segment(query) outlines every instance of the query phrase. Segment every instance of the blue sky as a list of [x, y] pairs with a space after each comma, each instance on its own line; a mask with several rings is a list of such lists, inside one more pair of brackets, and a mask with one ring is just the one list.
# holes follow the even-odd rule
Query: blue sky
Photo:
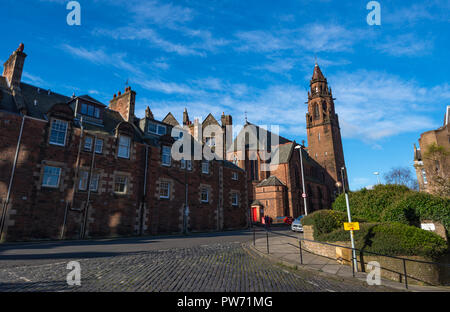
[[381, 26], [369, 26], [366, 21], [368, 1], [330, 1], [199, 0], [173, 1], [101, 0], [81, 1], [81, 26], [68, 26], [66, 22], [68, 0], [32, 0], [23, 1], [1, 0], [1, 20], [4, 29], [0, 43], [0, 59], [5, 61], [11, 52], [23, 41], [27, 55], [23, 77], [24, 81], [68, 95], [88, 94], [107, 104], [114, 94], [124, 90], [126, 79], [137, 93], [136, 114], [142, 118], [146, 105], [150, 106], [156, 118], [163, 118], [170, 110], [179, 121], [186, 106], [191, 117], [205, 117], [211, 111], [218, 119], [223, 111], [232, 115], [234, 124], [243, 124], [246, 111], [250, 122], [266, 125], [280, 124], [281, 135], [299, 141], [306, 138], [305, 120], [307, 92], [314, 65], [315, 56], [333, 91], [340, 120], [345, 157], [352, 190], [377, 183], [373, 171], [387, 172], [393, 166], [413, 166], [413, 146], [422, 132], [442, 126], [445, 107], [450, 104], [449, 59], [450, 17], [450, 1], [381, 1]]

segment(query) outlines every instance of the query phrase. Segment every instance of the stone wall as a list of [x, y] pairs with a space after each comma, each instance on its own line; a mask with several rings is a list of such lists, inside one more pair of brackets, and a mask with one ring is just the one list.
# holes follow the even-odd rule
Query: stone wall
[[[412, 284], [429, 285], [450, 285], [450, 273], [448, 267], [442, 265], [421, 263], [412, 261], [406, 261], [406, 268], [408, 283]], [[370, 261], [376, 261], [380, 264], [381, 270], [381, 276], [385, 278], [400, 282], [404, 282], [404, 265], [402, 260], [388, 257], [363, 254], [358, 256], [358, 270], [366, 272], [368, 270], [367, 265]], [[350, 249], [337, 247], [316, 242], [302, 241], [302, 247], [311, 253], [333, 259], [342, 264], [351, 265], [351, 254]], [[304, 225], [304, 238], [308, 240], [314, 240], [314, 231], [312, 226]], [[427, 261], [425, 258], [417, 256], [400, 256], [400, 258], [423, 261]], [[350, 242], [334, 242], [331, 244], [336, 245], [350, 247]], [[448, 264], [450, 263], [448, 256], [438, 262]]]

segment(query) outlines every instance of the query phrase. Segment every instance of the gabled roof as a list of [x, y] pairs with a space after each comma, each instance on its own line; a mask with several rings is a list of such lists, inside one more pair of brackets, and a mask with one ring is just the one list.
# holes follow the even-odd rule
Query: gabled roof
[[85, 100], [89, 102], [103, 106], [107, 106], [106, 105], [95, 99], [88, 95], [80, 95], [82, 96], [78, 96], [78, 98]]
[[[246, 134], [250, 131], [246, 127], [253, 126], [256, 132], [256, 138], [258, 141], [261, 136], [261, 138], [265, 137], [267, 141], [266, 142], [265, 150], [269, 151], [272, 143], [272, 135], [274, 138], [278, 137], [278, 144], [284, 144], [292, 142], [292, 141], [285, 138], [281, 136], [274, 134], [271, 132], [258, 126], [251, 123], [247, 122], [236, 137], [233, 143], [233, 151], [240, 151], [244, 150], [246, 145], [250, 150], [262, 149], [264, 147], [259, 145], [259, 141], [256, 146], [253, 144], [250, 145], [251, 141], [249, 135], [247, 138]], [[241, 142], [245, 142], [244, 145], [240, 144]], [[242, 137], [245, 135], [246, 137]]]
[[286, 186], [275, 176], [270, 176], [269, 178], [265, 179], [255, 186], [257, 187], [274, 186]]
[[202, 123], [202, 127], [203, 127], [213, 124], [217, 125], [221, 126], [220, 125], [216, 119], [215, 119], [211, 113], [209, 113], [207, 117], [206, 117]]
[[179, 124], [178, 122], [171, 112], [169, 112], [162, 121], [164, 123], [171, 125], [175, 127], [175, 126], [179, 126]]

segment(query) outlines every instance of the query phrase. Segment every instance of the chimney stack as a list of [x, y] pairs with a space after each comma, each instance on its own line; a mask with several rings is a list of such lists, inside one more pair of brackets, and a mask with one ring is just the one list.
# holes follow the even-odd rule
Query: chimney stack
[[109, 108], [118, 112], [119, 112], [126, 122], [133, 122], [134, 118], [135, 106], [135, 102], [136, 92], [130, 89], [132, 88], [128, 86], [123, 94], [119, 91], [117, 97], [115, 93], [113, 97], [110, 101]]
[[3, 76], [7, 78], [8, 83], [10, 87], [15, 87], [20, 88], [21, 77], [22, 75], [25, 59], [27, 55], [23, 52], [24, 48], [24, 44], [22, 42], [17, 49], [13, 52], [8, 59], [4, 64]]

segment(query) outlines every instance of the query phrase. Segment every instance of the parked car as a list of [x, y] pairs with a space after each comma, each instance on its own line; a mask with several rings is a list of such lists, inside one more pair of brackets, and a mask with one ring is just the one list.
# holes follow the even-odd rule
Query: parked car
[[301, 223], [301, 218], [302, 220], [303, 216], [299, 216], [292, 222], [291, 226], [291, 230], [295, 232], [299, 232], [303, 233], [303, 227]]

